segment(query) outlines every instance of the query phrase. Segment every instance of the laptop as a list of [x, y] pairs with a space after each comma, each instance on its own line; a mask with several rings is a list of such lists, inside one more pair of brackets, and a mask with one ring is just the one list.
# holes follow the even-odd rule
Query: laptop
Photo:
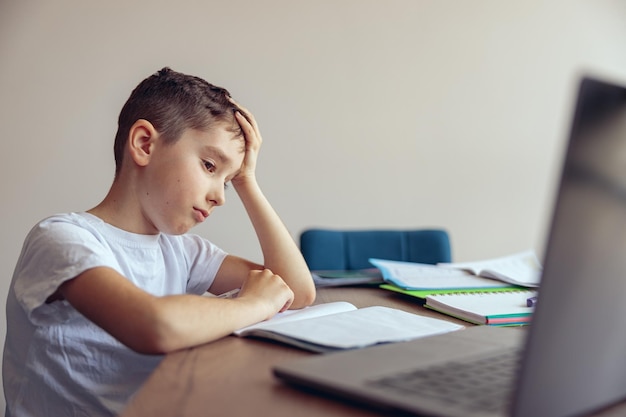
[[[489, 416], [548, 417], [578, 416], [592, 413], [626, 398], [626, 88], [591, 77], [582, 77], [546, 247], [542, 280], [532, 324], [525, 329], [476, 326], [439, 336], [336, 353], [312, 356], [282, 363], [273, 367], [274, 375], [287, 383], [350, 400], [394, 414], [455, 417]], [[491, 377], [495, 381], [483, 382], [481, 377]]]

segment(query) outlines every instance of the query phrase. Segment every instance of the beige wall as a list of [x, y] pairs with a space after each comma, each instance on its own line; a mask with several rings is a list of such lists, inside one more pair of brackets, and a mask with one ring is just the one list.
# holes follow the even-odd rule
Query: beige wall
[[[24, 235], [37, 220], [52, 213], [87, 209], [99, 202], [110, 185], [113, 171], [112, 143], [117, 115], [130, 90], [142, 79], [164, 65], [201, 76], [228, 89], [257, 115], [265, 140], [258, 175], [265, 190], [295, 238], [305, 227], [446, 227], [451, 234], [455, 261], [481, 259], [535, 247], [540, 254], [570, 116], [575, 85], [580, 73], [587, 72], [626, 81], [626, 7], [622, 1], [596, 0], [452, 1], [448, 0], [182, 1], [85, 2], [76, 0], [40, 1], [0, 0], [0, 135], [3, 145], [0, 179], [2, 206], [0, 245], [0, 299], [4, 299]], [[230, 191], [228, 204], [197, 231], [232, 252], [260, 260], [254, 237], [234, 192]], [[4, 318], [0, 319], [0, 337], [5, 333]]]

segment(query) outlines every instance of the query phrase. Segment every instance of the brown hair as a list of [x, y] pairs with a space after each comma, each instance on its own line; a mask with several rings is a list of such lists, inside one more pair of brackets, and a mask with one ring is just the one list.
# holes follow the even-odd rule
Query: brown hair
[[141, 82], [133, 91], [121, 110], [118, 120], [118, 129], [115, 137], [114, 152], [116, 167], [116, 175], [120, 171], [130, 128], [137, 120], [142, 119], [149, 121], [168, 143], [174, 143], [182, 134], [188, 128], [206, 130], [218, 123], [224, 123], [237, 136], [244, 136], [234, 116], [234, 112], [238, 110], [237, 106], [230, 101], [230, 93], [225, 89], [211, 84], [201, 78], [180, 73], [165, 67]]

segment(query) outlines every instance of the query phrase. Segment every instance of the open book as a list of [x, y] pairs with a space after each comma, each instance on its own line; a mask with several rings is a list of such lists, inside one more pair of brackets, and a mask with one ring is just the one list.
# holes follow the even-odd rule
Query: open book
[[237, 330], [234, 335], [242, 337], [258, 337], [277, 341], [315, 352], [327, 352], [348, 349], [360, 348], [377, 344], [404, 341], [432, 335], [445, 333], [463, 328], [463, 326], [442, 320], [422, 316], [396, 309], [380, 306], [367, 307], [359, 309], [347, 302], [333, 302], [311, 306], [300, 310], [291, 310], [278, 314], [269, 320]]
[[487, 260], [461, 263], [441, 263], [437, 266], [468, 271], [477, 276], [498, 280], [516, 285], [528, 287], [539, 287], [542, 268], [537, 257], [533, 251], [526, 251], [511, 255]]
[[384, 280], [389, 283], [406, 290], [431, 290], [454, 289], [478, 289], [509, 287], [510, 284], [495, 280], [477, 276], [461, 269], [446, 268], [428, 264], [424, 264], [400, 261], [393, 261], [377, 259], [370, 259], [370, 262], [381, 270]]
[[455, 263], [442, 263], [435, 265], [377, 259], [370, 259], [371, 263], [381, 270], [385, 281], [406, 290], [424, 290], [498, 288], [514, 286], [535, 287], [539, 286], [541, 267], [533, 251], [528, 251], [508, 256], [475, 262]]

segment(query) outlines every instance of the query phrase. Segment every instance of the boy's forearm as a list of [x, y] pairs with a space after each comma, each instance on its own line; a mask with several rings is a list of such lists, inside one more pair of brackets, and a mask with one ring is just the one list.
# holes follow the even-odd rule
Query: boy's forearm
[[228, 335], [240, 328], [265, 320], [267, 315], [260, 306], [246, 300], [210, 298], [191, 295], [177, 295], [160, 298], [156, 301], [155, 322], [151, 328], [155, 330], [151, 334], [154, 339], [148, 343], [148, 348], [154, 351], [149, 353], [166, 353], [176, 350], [210, 342]]
[[282, 221], [265, 196], [255, 180], [251, 180], [236, 184], [235, 187], [248, 214], [259, 240], [264, 259], [264, 266], [282, 277], [296, 295], [292, 308], [300, 308], [311, 304], [315, 298], [315, 287], [310, 272], [298, 247]]
[[287, 293], [281, 288], [282, 282], [270, 279], [272, 275], [259, 273], [255, 280], [256, 284], [266, 291], [266, 294], [258, 292], [230, 300], [183, 294], [159, 297], [149, 294], [137, 287], [116, 271], [105, 267], [97, 267], [86, 271], [75, 278], [65, 282], [59, 289], [58, 295], [66, 300], [82, 314], [131, 349], [145, 354], [158, 354], [209, 342], [227, 335], [239, 328], [267, 319], [280, 310], [285, 300], [291, 298], [291, 290]]

